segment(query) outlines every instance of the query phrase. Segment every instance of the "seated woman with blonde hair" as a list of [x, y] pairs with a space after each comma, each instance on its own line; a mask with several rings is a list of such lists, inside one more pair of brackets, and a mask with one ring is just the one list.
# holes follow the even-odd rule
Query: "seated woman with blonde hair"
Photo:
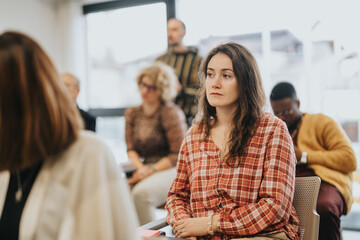
[[175, 176], [175, 167], [180, 146], [186, 131], [187, 127], [185, 115], [180, 108], [170, 101], [176, 96], [176, 92], [178, 81], [173, 69], [162, 63], [156, 62], [151, 65], [143, 69], [137, 77], [137, 81], [142, 100], [142, 105], [127, 109], [125, 113], [126, 125], [126, 141], [129, 158], [136, 169], [132, 177], [128, 180], [129, 184], [133, 185], [132, 194], [139, 218], [141, 224], [145, 224], [155, 219], [155, 207], [166, 203], [166, 196], [172, 181]]
[[78, 110], [71, 100], [66, 88], [50, 58], [34, 40], [24, 34], [13, 32], [6, 32], [0, 35], [0, 204], [0, 239], [36, 239], [59, 240], [119, 239], [130, 240], [140, 239], [137, 233], [138, 222], [133, 204], [130, 197], [129, 189], [108, 147], [91, 133], [82, 131], [81, 120]]

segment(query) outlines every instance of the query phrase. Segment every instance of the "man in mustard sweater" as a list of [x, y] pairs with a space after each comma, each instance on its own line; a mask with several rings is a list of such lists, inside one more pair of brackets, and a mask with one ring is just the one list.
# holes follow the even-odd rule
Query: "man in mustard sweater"
[[352, 203], [352, 174], [356, 169], [356, 160], [354, 152], [347, 137], [341, 127], [331, 118], [322, 114], [316, 114], [302, 113], [299, 108], [301, 103], [297, 98], [295, 89], [289, 82], [281, 82], [276, 85], [271, 92], [270, 99], [271, 105], [275, 115], [286, 123], [293, 140], [294, 148], [298, 162], [296, 169], [296, 176], [311, 176], [315, 175], [320, 177], [322, 181], [317, 204], [317, 211], [320, 217], [319, 240], [341, 239], [340, 224], [340, 216], [349, 213]]

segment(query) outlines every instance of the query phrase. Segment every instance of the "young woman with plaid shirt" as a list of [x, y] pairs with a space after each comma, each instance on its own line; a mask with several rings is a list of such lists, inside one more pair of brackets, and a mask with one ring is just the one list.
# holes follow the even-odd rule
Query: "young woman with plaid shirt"
[[202, 68], [203, 80], [199, 100], [198, 112], [193, 126], [187, 133], [181, 147], [177, 165], [177, 175], [169, 191], [166, 208], [168, 212], [167, 220], [172, 227], [176, 237], [185, 238], [210, 239], [238, 239], [251, 237], [255, 239], [299, 239], [299, 221], [292, 203], [294, 191], [295, 170], [296, 160], [291, 139], [284, 122], [263, 110], [266, 102], [259, 71], [255, 59], [248, 49], [236, 43], [227, 43], [219, 46], [212, 50], [204, 62]]

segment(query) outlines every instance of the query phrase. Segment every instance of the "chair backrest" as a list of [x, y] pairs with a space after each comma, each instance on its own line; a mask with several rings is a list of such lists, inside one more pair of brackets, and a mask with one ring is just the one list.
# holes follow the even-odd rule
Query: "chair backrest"
[[299, 218], [301, 227], [301, 239], [308, 240], [318, 240], [319, 224], [320, 216], [317, 214], [316, 209], [317, 202], [321, 181], [319, 177], [316, 176], [312, 177], [295, 177], [295, 190], [293, 204], [296, 210], [298, 218]]

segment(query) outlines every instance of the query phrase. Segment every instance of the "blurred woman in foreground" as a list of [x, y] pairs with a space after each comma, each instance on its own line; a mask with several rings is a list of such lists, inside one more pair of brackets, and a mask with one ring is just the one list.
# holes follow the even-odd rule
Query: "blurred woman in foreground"
[[64, 84], [60, 79], [57, 71], [48, 56], [36, 42], [27, 36], [17, 32], [6, 32], [0, 35], [0, 201], [0, 239], [138, 239], [136, 232], [138, 224], [127, 186], [108, 148], [92, 134], [81, 130], [81, 121], [77, 110], [71, 101]]

